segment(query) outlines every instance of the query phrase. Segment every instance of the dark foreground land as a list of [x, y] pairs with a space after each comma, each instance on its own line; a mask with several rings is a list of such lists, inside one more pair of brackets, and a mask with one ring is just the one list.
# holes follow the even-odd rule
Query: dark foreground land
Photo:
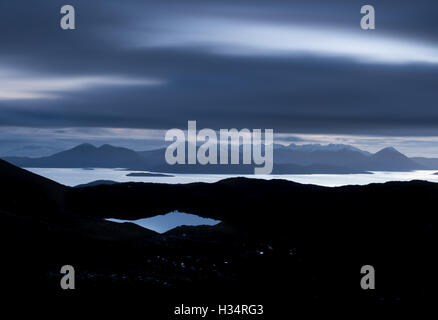
[[[212, 184], [198, 183], [179, 185], [132, 183], [69, 188], [0, 161], [0, 235], [2, 260], [0, 273], [2, 289], [11, 292], [34, 294], [39, 297], [106, 297], [106, 302], [141, 301], [143, 308], [160, 308], [162, 314], [170, 314], [177, 304], [264, 304], [267, 313], [286, 313], [296, 306], [304, 304], [331, 304], [335, 306], [398, 304], [428, 301], [431, 297], [436, 247], [432, 242], [434, 206], [438, 193], [438, 185], [421, 181], [401, 182], [332, 188], [298, 184], [281, 180], [229, 179]], [[218, 226], [181, 227], [161, 235], [130, 223], [122, 224], [107, 222], [102, 218], [137, 219], [167, 213], [173, 209], [223, 221]], [[60, 289], [60, 267], [67, 264], [76, 267], [76, 290], [67, 292]], [[362, 265], [373, 265], [376, 271], [376, 290], [362, 290], [360, 286]]]

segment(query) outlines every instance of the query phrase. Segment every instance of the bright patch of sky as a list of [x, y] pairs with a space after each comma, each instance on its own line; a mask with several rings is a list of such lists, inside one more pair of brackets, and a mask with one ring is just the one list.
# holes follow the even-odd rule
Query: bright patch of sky
[[0, 75], [0, 100], [27, 100], [60, 98], [60, 93], [68, 91], [76, 91], [85, 90], [101, 86], [154, 86], [163, 84], [163, 81], [154, 79], [141, 79], [127, 78], [119, 76], [75, 76], [71, 77], [67, 76], [56, 76], [52, 77], [47, 75], [40, 76], [35, 74], [8, 69], [2, 69]]
[[311, 26], [261, 22], [204, 17], [184, 17], [155, 22], [157, 31], [144, 37], [133, 36], [131, 45], [149, 47], [194, 47], [198, 50], [210, 52], [214, 54], [245, 56], [278, 56], [309, 55], [337, 58], [335, 57], [347, 58], [364, 63], [375, 63], [396, 64], [415, 63], [438, 64], [438, 48], [436, 44], [421, 42], [411, 39], [397, 38], [371, 32], [354, 32], [346, 29]]

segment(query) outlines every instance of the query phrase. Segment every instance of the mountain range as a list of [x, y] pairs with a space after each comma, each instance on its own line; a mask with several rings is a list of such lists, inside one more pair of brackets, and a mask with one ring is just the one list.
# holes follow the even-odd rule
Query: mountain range
[[[331, 174], [366, 173], [370, 171], [400, 171], [423, 170], [438, 170], [438, 159], [430, 158], [409, 158], [392, 147], [385, 148], [373, 154], [348, 145], [332, 144], [324, 146], [320, 145], [298, 145], [292, 144], [288, 146], [274, 145], [274, 165], [273, 174]], [[254, 165], [172, 165], [168, 165], [165, 161], [165, 148], [161, 149], [145, 151], [134, 151], [126, 148], [113, 146], [107, 144], [97, 147], [90, 144], [81, 144], [71, 149], [54, 154], [50, 156], [37, 158], [21, 157], [3, 157], [4, 160], [21, 167], [68, 168], [124, 168], [135, 170], [170, 173], [239, 174], [253, 174]], [[243, 148], [241, 145], [240, 152], [241, 157]]]

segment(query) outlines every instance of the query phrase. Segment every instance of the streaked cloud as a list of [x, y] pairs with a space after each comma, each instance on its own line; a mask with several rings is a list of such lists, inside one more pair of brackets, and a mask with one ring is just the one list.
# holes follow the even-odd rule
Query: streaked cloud
[[87, 90], [98, 87], [127, 86], [155, 86], [164, 84], [163, 80], [126, 78], [119, 76], [113, 76], [109, 75], [101, 76], [62, 76], [35, 75], [24, 72], [16, 72], [9, 70], [3, 70], [0, 74], [0, 100], [24, 100], [49, 99], [62, 98], [61, 93], [65, 92]]
[[222, 19], [211, 17], [198, 17], [188, 16], [184, 18], [176, 18], [164, 21], [157, 21], [155, 26], [158, 31], [146, 37], [147, 41], [142, 42], [142, 37], [136, 37], [131, 44], [149, 47], [174, 47], [191, 48], [216, 54], [243, 56], [283, 56], [312, 55], [329, 58], [348, 58], [358, 62], [395, 64], [404, 63], [417, 63], [438, 64], [438, 45], [431, 43], [423, 43], [414, 39], [386, 36], [380, 33], [359, 31], [355, 32], [351, 30], [329, 27], [271, 23], [261, 21]]
[[[66, 3], [60, 0], [40, 1], [37, 6], [30, 6], [26, 0], [2, 0], [0, 4], [0, 118], [1, 138], [11, 137], [7, 150], [15, 150], [14, 137], [22, 143], [24, 153], [43, 140], [46, 152], [55, 147], [59, 150], [87, 140], [131, 146], [130, 141], [135, 141], [135, 146], [142, 146], [141, 134], [135, 137], [132, 130], [143, 129], [165, 130], [175, 127], [185, 129], [188, 120], [196, 120], [202, 128], [273, 128], [277, 134], [295, 133], [284, 141], [326, 143], [363, 143], [368, 148], [385, 146], [386, 141], [421, 155], [420, 148], [430, 155], [436, 141], [416, 138], [422, 136], [438, 137], [438, 93], [436, 86], [438, 75], [438, 20], [436, 16], [438, 1], [418, 0], [411, 2], [381, 1], [375, 4], [377, 16], [377, 29], [371, 32], [359, 30], [361, 0], [240, 0], [175, 0], [157, 1], [147, 0], [105, 1], [71, 0], [78, 13], [78, 27], [73, 33], [59, 29], [59, 8]], [[35, 129], [58, 128], [39, 140]], [[29, 128], [18, 137], [12, 134], [11, 127]], [[408, 137], [402, 143], [391, 137]], [[319, 137], [301, 136], [314, 133]]]

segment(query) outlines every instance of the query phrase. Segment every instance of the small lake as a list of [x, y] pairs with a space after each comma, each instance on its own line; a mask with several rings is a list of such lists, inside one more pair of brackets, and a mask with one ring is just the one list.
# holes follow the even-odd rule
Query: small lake
[[163, 215], [159, 215], [149, 218], [134, 220], [106, 219], [108, 221], [120, 223], [124, 223], [128, 222], [136, 224], [144, 228], [155, 231], [159, 233], [164, 233], [170, 230], [180, 226], [193, 226], [206, 225], [213, 226], [221, 222], [221, 221], [211, 219], [207, 218], [203, 218], [196, 215], [185, 213], [183, 212], [176, 211]]
[[58, 168], [24, 168], [27, 170], [55, 181], [68, 186], [76, 186], [82, 184], [86, 184], [98, 180], [110, 180], [118, 182], [143, 182], [164, 183], [171, 184], [200, 182], [213, 183], [226, 178], [242, 176], [250, 178], [269, 179], [283, 179], [305, 184], [312, 184], [331, 187], [347, 185], [364, 185], [372, 183], [382, 183], [390, 181], [399, 181], [424, 180], [434, 182], [438, 182], [438, 175], [433, 175], [437, 170], [422, 170], [407, 172], [374, 172], [371, 174], [304, 174], [282, 175], [229, 175], [207, 174], [173, 174], [169, 177], [143, 177], [127, 176], [127, 174], [138, 171], [131, 171], [120, 169], [106, 169], [100, 168], [92, 169], [68, 168], [64, 169]]

